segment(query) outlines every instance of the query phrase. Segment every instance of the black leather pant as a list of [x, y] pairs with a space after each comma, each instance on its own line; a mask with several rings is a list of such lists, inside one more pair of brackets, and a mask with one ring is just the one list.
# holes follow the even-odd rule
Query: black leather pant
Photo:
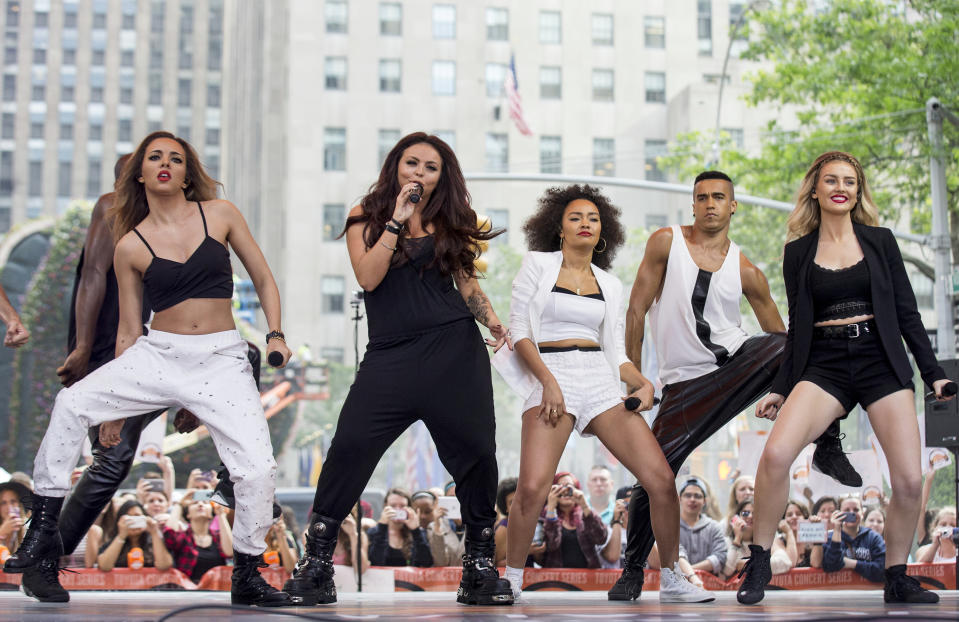
[[[692, 452], [751, 404], [769, 392], [771, 384], [779, 369], [785, 343], [785, 333], [767, 333], [749, 338], [731, 358], [717, 370], [700, 377], [665, 386], [659, 411], [651, 430], [660, 445], [675, 475]], [[648, 494], [638, 483], [633, 489], [628, 509], [629, 514], [625, 564], [635, 567], [645, 563], [655, 541], [650, 520], [650, 507]], [[839, 435], [839, 424], [837, 419], [820, 438]]]

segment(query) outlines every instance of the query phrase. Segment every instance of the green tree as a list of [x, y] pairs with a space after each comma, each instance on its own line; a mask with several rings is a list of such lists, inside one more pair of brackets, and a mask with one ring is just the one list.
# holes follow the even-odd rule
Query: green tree
[[[745, 100], [750, 105], [796, 112], [799, 129], [786, 129], [777, 119], [765, 128], [759, 153], [747, 154], [736, 151], [728, 136], [723, 136], [719, 167], [732, 174], [740, 189], [749, 189], [752, 193], [791, 201], [809, 164], [823, 151], [846, 150], [861, 159], [885, 221], [897, 222], [905, 211], [914, 232], [927, 233], [930, 225], [929, 146], [924, 108], [929, 97], [937, 97], [948, 109], [959, 113], [959, 53], [959, 4], [954, 0], [907, 0], [900, 2], [865, 0], [832, 0], [816, 10], [805, 0], [783, 0], [767, 10], [752, 13], [751, 23], [758, 28], [742, 58], [763, 62], [767, 66], [750, 76], [752, 87]], [[737, 215], [736, 234], [755, 262], [775, 262], [781, 252], [784, 215], [754, 208]], [[686, 180], [702, 166], [703, 154], [711, 152], [712, 139], [696, 132], [678, 137], [665, 161]], [[945, 132], [948, 196], [951, 221], [959, 217], [959, 129], [946, 122]], [[933, 269], [925, 260], [906, 254], [906, 259], [931, 278]], [[959, 258], [959, 228], [951, 226], [954, 257]], [[779, 292], [778, 271], [767, 271]]]

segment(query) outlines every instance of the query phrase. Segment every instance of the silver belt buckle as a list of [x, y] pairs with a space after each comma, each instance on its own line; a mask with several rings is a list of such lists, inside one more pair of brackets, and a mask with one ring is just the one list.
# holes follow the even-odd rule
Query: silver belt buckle
[[847, 325], [846, 330], [847, 337], [851, 339], [859, 338], [861, 333], [860, 326], [857, 322], [853, 324]]

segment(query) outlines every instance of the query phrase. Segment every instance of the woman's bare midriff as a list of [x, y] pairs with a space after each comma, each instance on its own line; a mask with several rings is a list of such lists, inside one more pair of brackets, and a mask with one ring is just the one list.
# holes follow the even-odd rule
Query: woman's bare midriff
[[232, 330], [236, 328], [232, 312], [232, 301], [228, 299], [206, 298], [197, 298], [187, 300], [155, 314], [151, 322], [151, 328], [159, 331], [187, 335], [200, 335]]
[[866, 321], [874, 318], [875, 315], [869, 314], [867, 315], [861, 315], [848, 318], [844, 318], [814, 323], [814, 327], [839, 326], [847, 325]]

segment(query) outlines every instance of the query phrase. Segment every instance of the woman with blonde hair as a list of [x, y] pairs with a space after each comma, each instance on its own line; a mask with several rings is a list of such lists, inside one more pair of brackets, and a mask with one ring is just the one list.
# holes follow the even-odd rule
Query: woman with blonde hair
[[802, 182], [794, 211], [789, 217], [783, 267], [789, 310], [789, 325], [783, 361], [770, 393], [756, 404], [756, 415], [776, 421], [762, 455], [756, 477], [754, 538], [744, 580], [737, 596], [741, 604], [759, 603], [771, 578], [769, 550], [789, 494], [789, 467], [807, 444], [813, 441], [835, 420], [858, 404], [865, 408], [874, 431], [889, 461], [892, 492], [886, 531], [885, 596], [885, 602], [934, 603], [940, 599], [906, 574], [906, 561], [915, 532], [921, 498], [920, 439], [915, 412], [913, 372], [903, 343], [905, 339], [925, 382], [939, 400], [950, 399], [944, 392], [949, 381], [936, 359], [924, 327], [896, 240], [890, 230], [876, 227], [876, 212], [861, 164], [852, 156], [842, 152], [827, 152], [815, 160]]
[[[35, 459], [34, 518], [20, 551], [5, 564], [6, 572], [22, 572], [63, 551], [58, 529], [59, 514], [88, 428], [101, 423], [100, 440], [107, 447], [118, 444], [124, 418], [175, 405], [190, 410], [206, 427], [234, 481], [237, 512], [234, 533], [235, 561], [231, 599], [235, 605], [293, 606], [290, 596], [271, 587], [258, 573], [271, 520], [276, 467], [269, 432], [247, 354], [248, 346], [236, 330], [232, 308], [233, 281], [229, 247], [237, 254], [252, 279], [268, 324], [267, 348], [284, 366], [290, 355], [281, 330], [280, 296], [273, 275], [242, 214], [230, 201], [216, 199], [216, 182], [206, 173], [190, 143], [167, 132], [153, 132], [143, 140], [125, 166], [117, 184], [113, 223], [116, 246], [114, 265], [119, 291], [119, 320], [115, 358], [58, 394], [47, 431]], [[144, 337], [141, 313], [144, 289], [154, 312], [149, 333]]]
[[916, 561], [920, 563], [951, 563], [955, 562], [957, 554], [956, 529], [957, 525], [956, 509], [947, 507], [940, 510], [937, 514], [930, 531], [931, 543], [920, 547], [916, 553]]

